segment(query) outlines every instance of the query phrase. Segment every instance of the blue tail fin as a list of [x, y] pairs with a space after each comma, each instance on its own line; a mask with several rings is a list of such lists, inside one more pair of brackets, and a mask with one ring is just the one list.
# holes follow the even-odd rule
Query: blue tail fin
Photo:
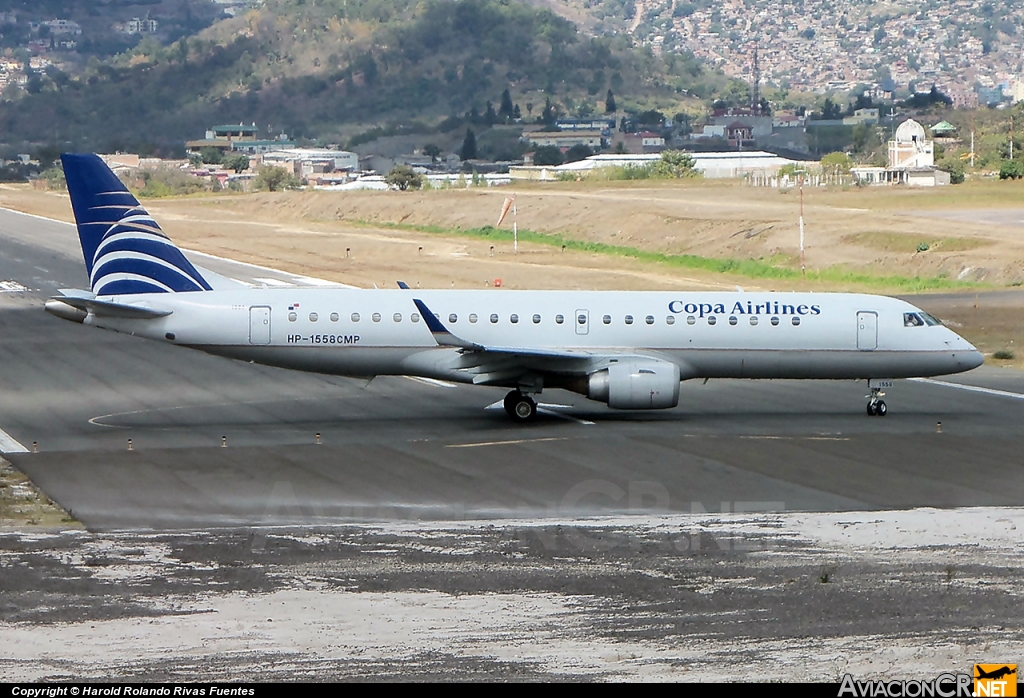
[[102, 160], [94, 154], [62, 154], [61, 158], [93, 293], [98, 296], [128, 294], [182, 292], [212, 290], [207, 282]]

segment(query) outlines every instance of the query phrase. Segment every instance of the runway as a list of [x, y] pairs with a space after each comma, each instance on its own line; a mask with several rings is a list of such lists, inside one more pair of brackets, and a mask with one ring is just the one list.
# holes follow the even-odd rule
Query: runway
[[[658, 413], [622, 413], [558, 390], [542, 395], [549, 407], [538, 423], [524, 428], [511, 424], [500, 409], [488, 409], [505, 391], [396, 378], [367, 381], [297, 373], [247, 364], [69, 323], [43, 313], [42, 302], [61, 288], [87, 286], [74, 227], [0, 210], [0, 283], [0, 351], [0, 451], [49, 495], [93, 530], [179, 529], [266, 524], [323, 524], [388, 520], [448, 520], [722, 511], [836, 511], [895, 508], [1012, 505], [1024, 499], [1024, 432], [1024, 373], [988, 368], [943, 380], [988, 389], [971, 391], [933, 382], [900, 381], [888, 394], [889, 417], [869, 419], [864, 412], [865, 386], [855, 382], [721, 381], [683, 384], [680, 408]], [[223, 260], [193, 257], [195, 262], [246, 284], [317, 284], [316, 280]]]

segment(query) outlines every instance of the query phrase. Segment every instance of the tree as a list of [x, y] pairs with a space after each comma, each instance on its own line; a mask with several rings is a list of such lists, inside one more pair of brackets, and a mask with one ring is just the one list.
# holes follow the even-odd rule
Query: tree
[[514, 108], [511, 98], [509, 89], [507, 88], [502, 92], [501, 101], [498, 114], [507, 120], [513, 118]]
[[564, 157], [564, 162], [575, 162], [584, 159], [594, 154], [591, 148], [584, 144], [576, 144], [569, 148]]
[[612, 113], [618, 110], [615, 101], [614, 95], [611, 89], [608, 89], [606, 94], [605, 107], [605, 113]]
[[292, 173], [282, 167], [270, 166], [259, 169], [253, 183], [253, 187], [257, 190], [280, 191], [280, 190], [298, 188], [302, 186], [302, 181]]
[[555, 166], [563, 164], [565, 160], [560, 149], [555, 146], [539, 146], [534, 153], [534, 164], [541, 166]]
[[205, 147], [199, 150], [199, 154], [204, 164], [221, 164], [223, 160], [223, 153], [219, 148], [211, 147]]
[[241, 173], [249, 168], [250, 162], [248, 155], [241, 153], [234, 153], [224, 158], [223, 163], [222, 163], [225, 168], [233, 170], [237, 173]]
[[514, 120], [521, 120], [522, 116], [521, 115], [521, 110], [519, 104], [515, 104], [513, 110], [512, 116]]
[[463, 161], [477, 158], [477, 147], [475, 134], [471, 128], [467, 128], [466, 136], [465, 137], [460, 150], [460, 157]]
[[695, 161], [689, 153], [677, 150], [666, 150], [661, 153], [661, 159], [653, 164], [653, 175], [661, 177], [686, 178], [699, 176], [699, 171], [695, 170]]
[[497, 115], [495, 112], [493, 105], [491, 101], [487, 101], [486, 106], [485, 118], [485, 122], [488, 126], [492, 126], [497, 120]]
[[853, 164], [851, 158], [844, 152], [835, 151], [827, 154], [822, 157], [820, 162], [822, 169], [830, 172], [843, 173], [848, 173]]
[[422, 150], [423, 154], [431, 157], [432, 161], [436, 161], [440, 157], [441, 153], [440, 147], [432, 143], [431, 143], [424, 146]]
[[423, 179], [421, 175], [417, 173], [409, 165], [396, 165], [385, 177], [385, 181], [388, 185], [401, 191], [420, 189], [423, 183]]

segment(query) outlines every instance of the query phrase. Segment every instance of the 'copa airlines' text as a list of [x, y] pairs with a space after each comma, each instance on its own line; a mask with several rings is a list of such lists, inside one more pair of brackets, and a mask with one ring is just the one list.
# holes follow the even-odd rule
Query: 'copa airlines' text
[[734, 315], [821, 315], [820, 306], [803, 304], [797, 305], [772, 301], [756, 303], [750, 301], [744, 302], [738, 301], [734, 303], [730, 311], [726, 311], [726, 304], [720, 303], [685, 303], [679, 299], [669, 303], [669, 311], [673, 313], [685, 313], [698, 315], [703, 318], [707, 315], [725, 314], [729, 312]]

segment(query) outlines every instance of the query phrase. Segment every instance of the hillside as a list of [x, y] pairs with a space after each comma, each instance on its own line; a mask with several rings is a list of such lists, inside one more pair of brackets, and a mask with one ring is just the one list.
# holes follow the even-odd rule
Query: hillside
[[728, 86], [728, 80], [685, 55], [654, 56], [650, 50], [633, 46], [629, 37], [587, 36], [569, 21], [548, 9], [512, 0], [266, 0], [256, 8], [167, 46], [146, 38], [132, 50], [105, 61], [94, 61], [79, 77], [48, 70], [34, 94], [20, 92], [0, 105], [0, 134], [9, 146], [27, 143], [100, 150], [123, 149], [172, 152], [214, 123], [255, 122], [270, 135], [282, 131], [301, 139], [340, 143], [369, 127], [403, 124], [429, 131], [448, 116], [445, 128], [465, 127], [459, 119], [472, 110], [484, 115], [489, 101], [497, 111], [502, 91], [508, 88], [525, 121], [535, 120], [549, 98], [557, 111], [574, 114], [603, 113], [605, 91], [614, 90], [619, 107], [658, 108], [677, 111]]

